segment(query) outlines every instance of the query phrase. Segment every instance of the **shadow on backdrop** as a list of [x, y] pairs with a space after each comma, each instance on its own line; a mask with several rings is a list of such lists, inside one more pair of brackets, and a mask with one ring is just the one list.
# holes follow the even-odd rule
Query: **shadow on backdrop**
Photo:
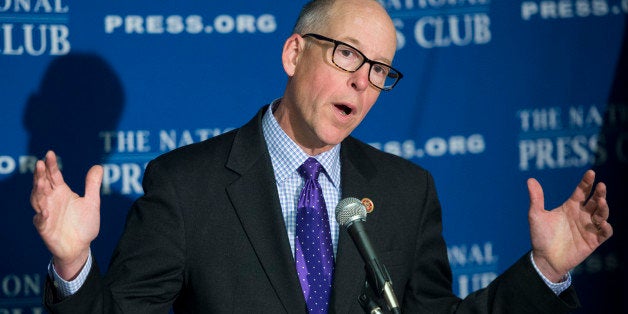
[[628, 270], [626, 265], [628, 256], [628, 215], [626, 211], [628, 207], [628, 21], [625, 22], [623, 42], [604, 118], [604, 122], [599, 135], [598, 150], [596, 164], [593, 168], [597, 173], [597, 178], [605, 182], [609, 188], [607, 198], [610, 208], [610, 215], [609, 220], [614, 230], [614, 235], [574, 271], [574, 283], [580, 297], [583, 307], [578, 313], [628, 313]]
[[[92, 165], [104, 162], [107, 159], [99, 133], [116, 129], [124, 108], [124, 92], [120, 80], [107, 62], [97, 55], [75, 53], [56, 58], [49, 65], [40, 83], [39, 89], [29, 97], [23, 116], [23, 124], [29, 135], [28, 151], [26, 155], [42, 158], [48, 150], [52, 149], [60, 156], [64, 178], [71, 188], [81, 196], [84, 192], [84, 183], [86, 172]], [[4, 218], [0, 220], [0, 237], [3, 241], [2, 263], [0, 263], [0, 276], [13, 275], [18, 276], [39, 274], [42, 286], [50, 256], [32, 223], [33, 211], [29, 201], [32, 184], [32, 169], [24, 172], [20, 171], [5, 180], [0, 181], [0, 200]], [[102, 200], [100, 233], [92, 248], [100, 265], [107, 265], [111, 254], [122, 230], [126, 214], [133, 200], [115, 194], [103, 196]], [[6, 299], [0, 300], [5, 305], [12, 302], [31, 303], [36, 296], [30, 294], [31, 300]]]

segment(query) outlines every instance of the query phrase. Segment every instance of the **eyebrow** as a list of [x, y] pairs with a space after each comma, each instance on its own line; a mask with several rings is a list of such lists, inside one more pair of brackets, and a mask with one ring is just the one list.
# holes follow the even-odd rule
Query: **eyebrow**
[[[358, 46], [361, 44], [359, 40], [355, 38], [351, 37], [345, 37], [347, 38], [340, 40], [339, 38], [338, 40], [345, 42], [351, 43], [354, 46]], [[374, 59], [368, 58], [371, 60], [385, 63], [389, 65], [391, 65], [393, 61], [386, 58]], [[359, 50], [363, 53], [364, 53], [361, 49]]]

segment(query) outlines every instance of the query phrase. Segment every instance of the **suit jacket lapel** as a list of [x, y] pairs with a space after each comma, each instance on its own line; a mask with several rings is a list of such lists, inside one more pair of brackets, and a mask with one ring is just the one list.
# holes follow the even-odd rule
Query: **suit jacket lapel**
[[286, 232], [277, 232], [286, 229], [280, 207], [271, 161], [263, 137], [261, 126], [261, 118], [267, 107], [259, 111], [255, 118], [240, 129], [235, 137], [231, 153], [226, 166], [242, 176], [232, 183], [227, 189], [228, 194], [251, 244], [255, 251], [277, 295], [288, 313], [292, 313], [304, 311], [305, 303], [299, 283], [292, 254]]
[[[331, 302], [332, 306], [332, 313], [347, 313], [351, 310], [351, 306], [357, 304], [357, 298], [360, 294], [365, 283], [366, 275], [364, 268], [364, 263], [357, 249], [349, 235], [344, 228], [341, 227], [339, 234], [338, 250], [335, 267]], [[370, 178], [374, 176], [375, 167], [371, 161], [361, 151], [359, 147], [353, 144], [354, 139], [349, 138], [343, 142], [341, 149], [342, 177], [342, 198], [349, 197], [354, 197], [360, 199], [373, 194], [372, 188], [369, 182]]]

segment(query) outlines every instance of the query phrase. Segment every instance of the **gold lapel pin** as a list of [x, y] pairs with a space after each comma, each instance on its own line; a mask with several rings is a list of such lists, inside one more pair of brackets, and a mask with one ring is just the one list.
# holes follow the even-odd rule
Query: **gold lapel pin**
[[372, 200], [368, 198], [363, 198], [361, 201], [361, 203], [365, 206], [367, 213], [371, 213], [374, 209], [374, 204]]

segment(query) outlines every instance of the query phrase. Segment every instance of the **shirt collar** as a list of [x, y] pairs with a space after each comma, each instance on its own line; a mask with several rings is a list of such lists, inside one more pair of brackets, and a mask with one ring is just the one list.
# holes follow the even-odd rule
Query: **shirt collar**
[[262, 128], [264, 137], [268, 147], [274, 172], [275, 178], [278, 182], [282, 182], [292, 175], [305, 160], [310, 157], [314, 157], [323, 166], [325, 174], [335, 187], [338, 188], [340, 181], [340, 144], [336, 145], [331, 149], [315, 156], [309, 156], [283, 131], [272, 113], [280, 103], [281, 99], [276, 99], [265, 113], [262, 119]]

